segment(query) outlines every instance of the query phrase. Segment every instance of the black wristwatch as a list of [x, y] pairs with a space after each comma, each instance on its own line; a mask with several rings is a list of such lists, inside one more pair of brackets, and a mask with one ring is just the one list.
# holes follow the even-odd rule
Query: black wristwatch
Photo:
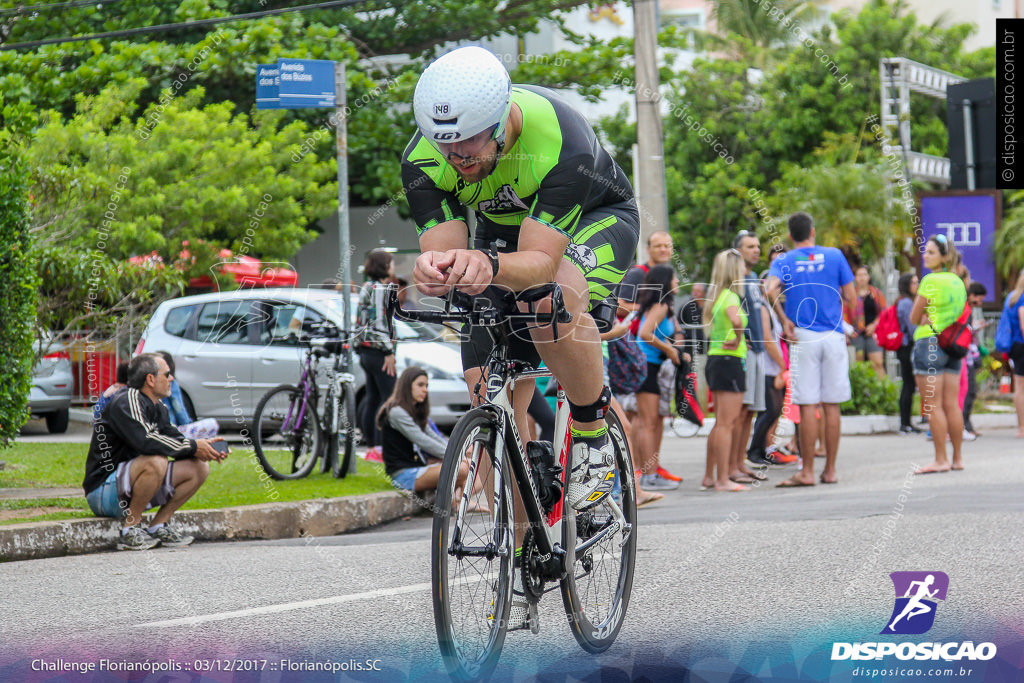
[[486, 253], [490, 259], [492, 267], [492, 279], [497, 276], [499, 269], [499, 261], [497, 247], [492, 243]]

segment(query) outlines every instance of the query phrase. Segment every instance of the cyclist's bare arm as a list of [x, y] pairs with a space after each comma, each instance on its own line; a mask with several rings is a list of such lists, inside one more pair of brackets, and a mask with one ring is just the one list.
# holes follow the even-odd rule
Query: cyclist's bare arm
[[521, 227], [517, 252], [501, 255], [501, 265], [496, 282], [505, 285], [518, 292], [530, 287], [555, 281], [563, 255], [570, 241], [567, 236], [531, 218], [525, 218]]

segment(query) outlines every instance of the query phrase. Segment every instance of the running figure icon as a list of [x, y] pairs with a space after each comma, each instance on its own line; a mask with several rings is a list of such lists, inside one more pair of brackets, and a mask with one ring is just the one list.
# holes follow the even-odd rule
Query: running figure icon
[[[922, 602], [922, 598], [926, 597], [930, 598], [934, 597], [938, 590], [930, 591], [929, 588], [934, 582], [935, 578], [933, 574], [929, 574], [924, 581], [912, 581], [905, 597], [910, 599], [900, 614], [889, 624], [888, 629], [895, 632], [895, 624], [904, 617], [908, 620], [915, 616], [933, 611], [933, 607]], [[916, 585], [918, 591], [912, 597], [911, 593], [914, 589]]]
[[896, 599], [890, 621], [881, 634], [921, 634], [929, 630], [933, 625], [938, 600], [945, 600], [949, 582], [948, 575], [942, 572], [895, 572], [890, 574], [894, 584]]

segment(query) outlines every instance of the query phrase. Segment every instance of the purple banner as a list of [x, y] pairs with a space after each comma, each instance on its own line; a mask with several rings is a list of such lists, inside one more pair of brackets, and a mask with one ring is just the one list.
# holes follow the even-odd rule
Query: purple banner
[[955, 245], [970, 273], [971, 279], [982, 283], [987, 289], [986, 302], [996, 302], [998, 294], [994, 254], [994, 246], [999, 196], [988, 193], [973, 195], [961, 194], [941, 196], [921, 196], [922, 241], [936, 234], [943, 234]]

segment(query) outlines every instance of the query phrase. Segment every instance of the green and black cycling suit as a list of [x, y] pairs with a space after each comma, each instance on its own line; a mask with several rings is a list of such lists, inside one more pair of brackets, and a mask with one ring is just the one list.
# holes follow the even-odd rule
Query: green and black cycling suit
[[[639, 238], [639, 218], [631, 186], [624, 173], [599, 142], [593, 128], [582, 115], [549, 90], [540, 87], [516, 85], [512, 89], [512, 100], [523, 113], [522, 131], [512, 147], [504, 151], [493, 173], [479, 183], [469, 184], [462, 180], [440, 152], [417, 132], [403, 155], [402, 170], [403, 184], [419, 234], [439, 224], [454, 220], [466, 221], [466, 206], [476, 211], [477, 221], [474, 248], [486, 250], [494, 242], [501, 252], [516, 252], [521, 224], [529, 217], [571, 239], [564, 256], [580, 270], [587, 281], [592, 304], [612, 295], [632, 261]], [[463, 345], [464, 366], [480, 364], [467, 362], [467, 347]], [[490, 341], [484, 333], [479, 341]], [[530, 361], [521, 353], [515, 355]]]

